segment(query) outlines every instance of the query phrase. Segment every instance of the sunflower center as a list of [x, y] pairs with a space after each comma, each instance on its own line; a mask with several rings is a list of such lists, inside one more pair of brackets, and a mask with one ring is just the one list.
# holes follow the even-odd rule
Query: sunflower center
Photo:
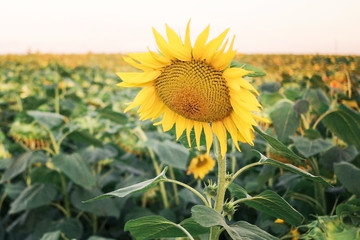
[[230, 97], [225, 78], [222, 76], [222, 72], [216, 70], [204, 61], [197, 60], [185, 61], [180, 61], [178, 60], [163, 68], [160, 76], [155, 81], [155, 88], [158, 95], [165, 105], [175, 112], [186, 118], [197, 121], [208, 122], [218, 121], [226, 117], [231, 113], [232, 109], [230, 102]]

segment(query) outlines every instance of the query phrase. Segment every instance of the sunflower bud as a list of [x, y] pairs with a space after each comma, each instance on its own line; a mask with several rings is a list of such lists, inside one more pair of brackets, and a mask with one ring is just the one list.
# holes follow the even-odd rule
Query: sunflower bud
[[225, 202], [224, 206], [223, 204], [223, 209], [224, 215], [229, 219], [227, 220], [231, 220], [235, 212], [237, 207], [236, 206], [234, 203], [234, 199], [232, 199], [228, 202]]
[[212, 183], [211, 179], [210, 181], [209, 179], [209, 184], [205, 186], [204, 191], [206, 196], [208, 196], [210, 198], [215, 198], [217, 194], [218, 185], [217, 187], [216, 183]]

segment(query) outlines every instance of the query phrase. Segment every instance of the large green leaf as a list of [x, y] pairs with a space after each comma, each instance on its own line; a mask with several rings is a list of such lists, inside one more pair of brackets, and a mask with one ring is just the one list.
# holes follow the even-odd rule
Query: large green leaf
[[240, 238], [236, 238], [236, 239], [241, 240], [279, 240], [279, 238], [273, 236], [256, 226], [244, 221], [240, 221], [230, 225], [230, 228], [240, 236]]
[[267, 108], [270, 107], [274, 106], [277, 102], [284, 98], [279, 92], [262, 92], [260, 96], [260, 101], [263, 107]]
[[98, 146], [102, 146], [102, 142], [91, 135], [87, 132], [85, 131], [77, 130], [68, 135], [68, 137], [76, 142], [84, 143], [90, 145]]
[[103, 194], [91, 199], [84, 201], [84, 203], [88, 203], [93, 201], [111, 197], [119, 197], [121, 198], [133, 193], [142, 192], [152, 188], [153, 187], [159, 182], [163, 179], [167, 178], [166, 177], [165, 175], [167, 168], [165, 168], [159, 175], [152, 179], [147, 180], [127, 187], [123, 188], [107, 193]]
[[294, 161], [296, 163], [301, 163], [305, 161], [306, 160], [296, 154], [281, 142], [275, 138], [267, 134], [258, 128], [256, 127], [254, 127], [254, 129], [259, 135], [265, 139], [268, 144], [278, 152], [290, 159]]
[[360, 148], [360, 114], [355, 112], [348, 108], [344, 106], [340, 106], [338, 110], [333, 111], [327, 114], [322, 120], [323, 124], [332, 132], [337, 136], [342, 139], [349, 144], [353, 144], [358, 148]]
[[281, 197], [277, 193], [270, 190], [267, 190], [254, 197], [250, 196], [242, 187], [236, 184], [232, 183], [228, 188], [232, 195], [233, 196], [238, 198], [242, 200], [242, 202], [249, 206], [267, 214], [284, 220], [284, 221], [293, 225], [299, 225], [303, 220], [303, 216]]
[[348, 191], [360, 197], [360, 185], [358, 180], [360, 179], [360, 169], [358, 168], [352, 164], [347, 162], [340, 162], [334, 164], [334, 171], [336, 175], [339, 180]]
[[319, 115], [320, 115], [325, 112], [329, 107], [330, 101], [326, 95], [320, 88], [314, 89], [310, 88], [309, 90], [308, 88], [304, 95], [304, 99], [308, 100], [310, 104], [310, 109], [311, 109]]
[[326, 182], [323, 178], [319, 176], [315, 176], [301, 169], [294, 166], [295, 165], [287, 164], [283, 163], [270, 158], [268, 158], [259, 152], [255, 150], [254, 149], [254, 153], [260, 158], [259, 162], [261, 162], [261, 163], [284, 169], [302, 176], [309, 180], [321, 183], [327, 186], [331, 186], [330, 184]]
[[254, 197], [244, 199], [244, 203], [249, 206], [274, 217], [282, 219], [286, 222], [293, 225], [297, 225], [301, 224], [304, 218], [300, 213], [296, 210], [280, 196], [276, 192], [269, 190], [267, 190]]
[[50, 112], [32, 111], [27, 111], [27, 114], [31, 116], [41, 125], [49, 129], [56, 127], [63, 123], [64, 123], [65, 117], [62, 115], [56, 113]]
[[291, 136], [290, 138], [294, 141], [294, 145], [298, 152], [302, 154], [303, 156], [307, 158], [314, 155], [325, 151], [334, 145], [330, 142], [323, 139], [319, 139], [311, 140], [307, 138], [295, 136]]
[[92, 189], [91, 191], [78, 187], [73, 190], [70, 197], [72, 205], [79, 210], [82, 211], [91, 213], [97, 216], [105, 216], [118, 218], [120, 215], [120, 210], [116, 203], [113, 199], [104, 199], [103, 201], [84, 204], [81, 201], [92, 198], [101, 194], [101, 192], [97, 189]]
[[[158, 238], [181, 237], [186, 237], [186, 234], [181, 229], [178, 225], [168, 220], [161, 216], [146, 216], [140, 218], [128, 221], [125, 225], [124, 231], [128, 231], [138, 240], [154, 239]], [[208, 229], [201, 226], [193, 220], [185, 220], [179, 224], [183, 227], [193, 236], [196, 236], [208, 232]]]
[[44, 153], [40, 152], [33, 152], [29, 151], [21, 155], [16, 159], [4, 173], [0, 181], [0, 184], [15, 177], [26, 170], [30, 165], [36, 162], [40, 162], [42, 163], [46, 162], [47, 158], [47, 157]]
[[35, 184], [31, 186], [26, 188], [11, 204], [9, 213], [12, 214], [25, 210], [36, 208], [41, 206], [50, 204], [55, 198], [57, 193], [56, 189], [50, 185], [46, 184]]
[[179, 144], [172, 141], [166, 140], [162, 142], [156, 140], [152, 140], [147, 142], [147, 145], [151, 147], [156, 153], [158, 156], [160, 161], [165, 164], [180, 169], [185, 170], [187, 166], [187, 162], [189, 155], [189, 151], [183, 146]]
[[246, 63], [241, 63], [237, 61], [233, 60], [230, 65], [231, 68], [235, 67], [244, 69], [252, 72], [248, 74], [245, 76], [254, 77], [258, 77], [265, 76], [266, 74], [266, 73], [257, 67], [254, 66]]
[[[196, 222], [205, 227], [221, 226], [225, 229], [232, 239], [240, 240], [245, 239], [258, 240], [262, 239], [269, 240], [274, 240], [278, 238], [276, 238], [257, 227], [253, 225], [249, 224], [245, 224], [241, 222], [229, 226], [222, 215], [213, 209], [206, 206], [200, 205], [196, 205], [191, 209], [192, 215]], [[247, 227], [246, 232], [242, 227]]]
[[270, 117], [274, 126], [276, 134], [278, 138], [281, 142], [286, 142], [288, 141], [288, 137], [294, 133], [298, 127], [300, 123], [299, 116], [297, 115], [291, 102], [284, 100], [277, 102], [273, 109], [270, 113]]
[[60, 238], [61, 232], [62, 231], [54, 231], [52, 232], [48, 232], [43, 235], [40, 240], [58, 240]]
[[121, 124], [126, 124], [128, 121], [127, 115], [122, 113], [113, 111], [111, 108], [111, 106], [104, 108], [99, 111], [100, 116], [108, 119], [116, 123]]
[[62, 153], [52, 158], [52, 161], [55, 167], [57, 168], [73, 181], [75, 183], [85, 188], [89, 189], [94, 185], [96, 180], [94, 176], [91, 172], [89, 167], [81, 156], [77, 153], [71, 154], [72, 155]]

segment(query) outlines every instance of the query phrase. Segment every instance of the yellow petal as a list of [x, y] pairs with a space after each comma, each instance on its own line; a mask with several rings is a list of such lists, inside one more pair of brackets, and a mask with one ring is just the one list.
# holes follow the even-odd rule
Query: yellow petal
[[235, 83], [242, 87], [251, 91], [252, 91], [258, 95], [259, 94], [257, 90], [248, 82], [245, 79], [241, 78], [251, 72], [241, 68], [227, 68], [223, 73], [224, 78], [229, 82]]
[[197, 149], [200, 150], [200, 139], [202, 131], [202, 124], [200, 122], [196, 121], [194, 121], [194, 125], [195, 137], [196, 141]]
[[210, 151], [210, 149], [212, 144], [213, 138], [213, 134], [210, 127], [209, 123], [205, 123], [201, 124], [203, 125], [204, 132], [206, 140], [206, 143], [207, 153], [211, 152]]
[[151, 54], [150, 52], [145, 52], [147, 53], [132, 53], [128, 54], [131, 58], [138, 62], [139, 62], [146, 67], [153, 69], [158, 69], [163, 67], [165, 65], [155, 59]]
[[229, 30], [230, 29], [227, 29], [217, 37], [209, 42], [204, 48], [204, 54], [202, 57], [202, 59], [206, 59], [207, 64], [208, 63], [211, 63], [212, 59], [219, 48], [223, 42]]
[[171, 45], [175, 44], [176, 45], [183, 46], [183, 44], [180, 38], [173, 29], [171, 29], [166, 23], [166, 31], [168, 39], [169, 44]]
[[222, 120], [224, 124], [225, 127], [230, 134], [233, 141], [237, 149], [240, 151], [240, 148], [238, 144], [238, 139], [237, 135], [238, 131], [235, 124], [234, 123], [231, 118], [232, 117], [227, 117]]
[[133, 108], [134, 108], [142, 104], [153, 94], [154, 94], [154, 88], [152, 87], [146, 87], [139, 91], [139, 92], [132, 103], [123, 111], [126, 112]]
[[133, 86], [136, 87], [140, 86], [143, 84], [145, 84], [154, 81], [161, 73], [161, 71], [152, 71], [148, 72], [125, 72], [115, 73], [124, 81], [116, 85], [119, 85], [117, 86], [129, 87]]
[[171, 129], [173, 126], [175, 122], [176, 118], [176, 114], [171, 110], [166, 107], [165, 108], [165, 112], [162, 120], [161, 123], [165, 132]]
[[209, 25], [208, 27], [204, 29], [202, 33], [200, 34], [195, 42], [193, 50], [193, 55], [195, 59], [201, 59], [202, 56], [204, 51], [204, 47], [206, 42], [208, 38], [210, 27]]
[[145, 71], [153, 70], [153, 69], [138, 62], [137, 62], [133, 59], [129, 57], [124, 56], [123, 59], [126, 62], [136, 68]]
[[179, 139], [186, 127], [186, 125], [185, 118], [180, 115], [178, 115], [176, 119], [176, 140], [180, 140]]
[[212, 122], [212, 129], [214, 133], [218, 139], [219, 143], [220, 143], [220, 147], [221, 157], [224, 158], [227, 151], [227, 136], [225, 128], [222, 122], [220, 121], [216, 121], [218, 122]]
[[188, 22], [186, 29], [185, 39], [184, 41], [184, 45], [188, 52], [191, 54], [192, 48], [190, 38], [190, 26], [191, 18]]
[[171, 59], [170, 59], [163, 55], [160, 55], [154, 52], [149, 49], [148, 50], [149, 52], [154, 59], [165, 66], [171, 64]]
[[153, 28], [153, 33], [157, 44], [160, 50], [167, 58], [171, 59], [175, 59], [175, 58], [172, 53], [168, 44], [162, 36]]
[[191, 145], [191, 131], [193, 127], [192, 122], [192, 120], [186, 119], [186, 131], [187, 139], [189, 147], [191, 147], [192, 143]]
[[236, 51], [232, 50], [235, 38], [235, 36], [234, 36], [231, 43], [229, 47], [229, 49], [226, 53], [218, 54], [215, 55], [211, 63], [211, 64], [214, 68], [218, 70], [222, 70], [229, 66], [232, 60], [235, 56], [236, 55]]

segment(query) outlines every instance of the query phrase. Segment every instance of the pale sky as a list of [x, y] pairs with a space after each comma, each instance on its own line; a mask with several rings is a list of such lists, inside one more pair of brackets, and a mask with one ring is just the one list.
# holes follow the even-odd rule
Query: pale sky
[[360, 0], [253, 0], [131, 0], [60, 0], [0, 0], [0, 54], [34, 52], [39, 51], [43, 53], [86, 53], [90, 51], [97, 53], [122, 53], [138, 51], [147, 51], [148, 47], [153, 50], [157, 49], [152, 33], [152, 27], [156, 28], [161, 34], [165, 35], [165, 22], [183, 37], [187, 22], [191, 17], [191, 34], [193, 43], [197, 35], [210, 23], [210, 37], [214, 37], [230, 26], [229, 36], [236, 35], [235, 47], [239, 53], [286, 53], [355, 54], [360, 55]]

